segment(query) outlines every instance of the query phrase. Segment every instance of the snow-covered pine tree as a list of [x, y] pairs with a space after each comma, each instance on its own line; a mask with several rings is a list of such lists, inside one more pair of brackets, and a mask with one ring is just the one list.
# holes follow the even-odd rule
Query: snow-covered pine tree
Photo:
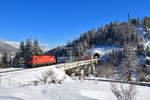
[[29, 37], [26, 41], [26, 45], [23, 40], [20, 44], [20, 48], [16, 54], [16, 55], [13, 60], [13, 66], [16, 67], [21, 66], [25, 66], [25, 62], [33, 55], [41, 55], [42, 53], [42, 51], [40, 47], [39, 46], [38, 40], [36, 38], [33, 44], [32, 43], [31, 39]]
[[22, 53], [21, 49], [19, 49], [15, 56], [13, 60], [13, 66], [16, 67], [25, 66], [25, 59], [23, 55], [23, 51]]
[[6, 64], [7, 62], [8, 64], [7, 53], [5, 51], [3, 55], [2, 56], [2, 60], [1, 58], [2, 63]]
[[17, 66], [25, 66], [25, 60], [21, 55], [19, 58], [18, 56], [18, 60], [17, 63], [18, 61]]
[[79, 43], [76, 48], [77, 48], [77, 56], [83, 56], [83, 54], [84, 50], [82, 49], [84, 49], [82, 43]]
[[33, 55], [33, 51], [32, 42], [30, 38], [28, 38], [26, 42], [25, 49], [24, 48], [25, 52], [24, 56], [25, 60], [27, 60]]
[[67, 50], [67, 56], [73, 56], [73, 49], [69, 48]]
[[21, 57], [22, 56], [24, 59], [25, 49], [25, 45], [24, 41], [21, 41], [20, 46]]
[[131, 76], [133, 72], [136, 72], [134, 71], [136, 66], [137, 65], [139, 64], [139, 60], [136, 52], [134, 46], [133, 46], [130, 44], [126, 44], [124, 50], [124, 58], [121, 64], [121, 71], [122, 77], [121, 78], [126, 80], [131, 81]]
[[33, 45], [33, 55], [38, 55], [38, 56], [42, 54], [42, 51], [40, 47], [39, 46], [38, 40], [36, 39], [35, 38]]
[[6, 49], [2, 56], [1, 60], [1, 64], [0, 67], [4, 68], [9, 67], [10, 67], [10, 56], [8, 56], [7, 52], [6, 54]]
[[20, 44], [20, 48], [16, 54], [13, 60], [13, 65], [14, 67], [23, 66], [25, 65], [25, 45], [23, 40]]

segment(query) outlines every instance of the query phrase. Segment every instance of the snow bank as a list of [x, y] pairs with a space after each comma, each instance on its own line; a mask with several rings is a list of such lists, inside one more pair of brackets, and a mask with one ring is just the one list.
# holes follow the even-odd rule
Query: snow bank
[[0, 68], [0, 73], [3, 72], [12, 71], [24, 69], [22, 68]]
[[[98, 100], [100, 100], [100, 98], [103, 100], [112, 100], [113, 94], [111, 98], [111, 96], [108, 96], [108, 92], [101, 91], [95, 90], [81, 90], [80, 93], [81, 95], [85, 96]], [[114, 98], [115, 100], [115, 97]]]
[[[65, 83], [70, 83], [74, 81], [69, 77], [69, 76], [65, 74], [65, 71], [60, 70], [53, 66], [52, 66], [50, 70], [49, 68], [50, 71], [54, 73], [55, 79], [56, 80], [62, 80], [64, 84]], [[48, 71], [47, 70], [47, 72], [48, 72]]]
[[94, 82], [84, 81], [77, 81], [71, 84], [70, 83], [68, 84], [59, 85], [54, 84], [46, 85], [33, 86], [20, 88], [17, 87], [13, 88], [0, 88], [0, 100], [2, 99], [3, 100], [116, 100], [115, 96], [111, 92], [108, 87], [109, 87], [109, 84], [98, 83], [98, 84]]
[[62, 79], [65, 75], [64, 83], [66, 83], [73, 82], [73, 81], [70, 77], [65, 74], [65, 72], [55, 68], [55, 65], [51, 66], [48, 66], [42, 67], [31, 69], [27, 69], [20, 71], [14, 72], [4, 73], [0, 74], [1, 78], [1, 85], [4, 86], [12, 86], [10, 87], [14, 86], [23, 85], [29, 84], [33, 84], [33, 82], [38, 81], [36, 82], [40, 82], [41, 78], [42, 78], [42, 74], [46, 72], [47, 71], [51, 70], [57, 75], [57, 79]]
[[[109, 82], [88, 81], [82, 81], [76, 80], [75, 82], [71, 83], [61, 84], [63, 85], [54, 84], [33, 86], [18, 88], [19, 87], [8, 88], [0, 87], [0, 100], [117, 100], [117, 99], [114, 95], [111, 90], [111, 86]], [[137, 92], [136, 96], [136, 100], [149, 100], [150, 96], [150, 87], [138, 86], [136, 86]]]

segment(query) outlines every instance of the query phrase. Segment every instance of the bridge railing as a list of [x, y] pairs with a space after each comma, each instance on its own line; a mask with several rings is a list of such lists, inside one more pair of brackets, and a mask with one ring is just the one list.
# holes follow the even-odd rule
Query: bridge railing
[[98, 59], [91, 59], [89, 60], [77, 61], [73, 62], [65, 63], [57, 65], [56, 64], [56, 68], [64, 68], [62, 69], [66, 70], [74, 68], [81, 66], [90, 64], [98, 61]]

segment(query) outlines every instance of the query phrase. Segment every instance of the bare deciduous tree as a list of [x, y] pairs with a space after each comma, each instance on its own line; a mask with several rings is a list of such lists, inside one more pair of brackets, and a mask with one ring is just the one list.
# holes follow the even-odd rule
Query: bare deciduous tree
[[139, 81], [145, 81], [146, 79], [145, 80], [145, 75], [143, 71], [140, 71], [139, 74]]
[[55, 72], [51, 70], [50, 70], [48, 71], [47, 71], [43, 73], [42, 74], [42, 78], [40, 80], [44, 82], [45, 84], [48, 83], [48, 84], [53, 83], [57, 83], [61, 84], [66, 77], [65, 78], [65, 74], [64, 77], [61, 79], [57, 79], [57, 74], [55, 74]]
[[112, 83], [111, 85], [111, 89], [114, 94], [117, 98], [117, 100], [135, 100], [135, 95], [136, 97], [137, 90], [135, 86], [136, 85], [122, 84], [117, 84], [113, 83], [115, 84]]
[[101, 68], [98, 69], [98, 74], [101, 76], [106, 76], [104, 77], [108, 78], [113, 75], [114, 71], [113, 73], [113, 65], [109, 63], [104, 63], [106, 64], [103, 64]]

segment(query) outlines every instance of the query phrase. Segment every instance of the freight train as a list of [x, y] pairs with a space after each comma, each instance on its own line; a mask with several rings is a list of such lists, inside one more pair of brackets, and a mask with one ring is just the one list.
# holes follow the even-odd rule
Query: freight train
[[76, 61], [87, 60], [91, 58], [92, 57], [86, 56], [81, 56], [83, 57], [77, 56], [79, 57], [72, 57], [74, 56], [70, 57], [57, 57], [57, 58], [54, 56], [50, 56], [46, 55], [38, 56], [35, 55], [31, 57], [27, 60], [26, 64], [31, 67], [35, 67], [40, 66], [49, 65], [59, 63], [63, 63]]

